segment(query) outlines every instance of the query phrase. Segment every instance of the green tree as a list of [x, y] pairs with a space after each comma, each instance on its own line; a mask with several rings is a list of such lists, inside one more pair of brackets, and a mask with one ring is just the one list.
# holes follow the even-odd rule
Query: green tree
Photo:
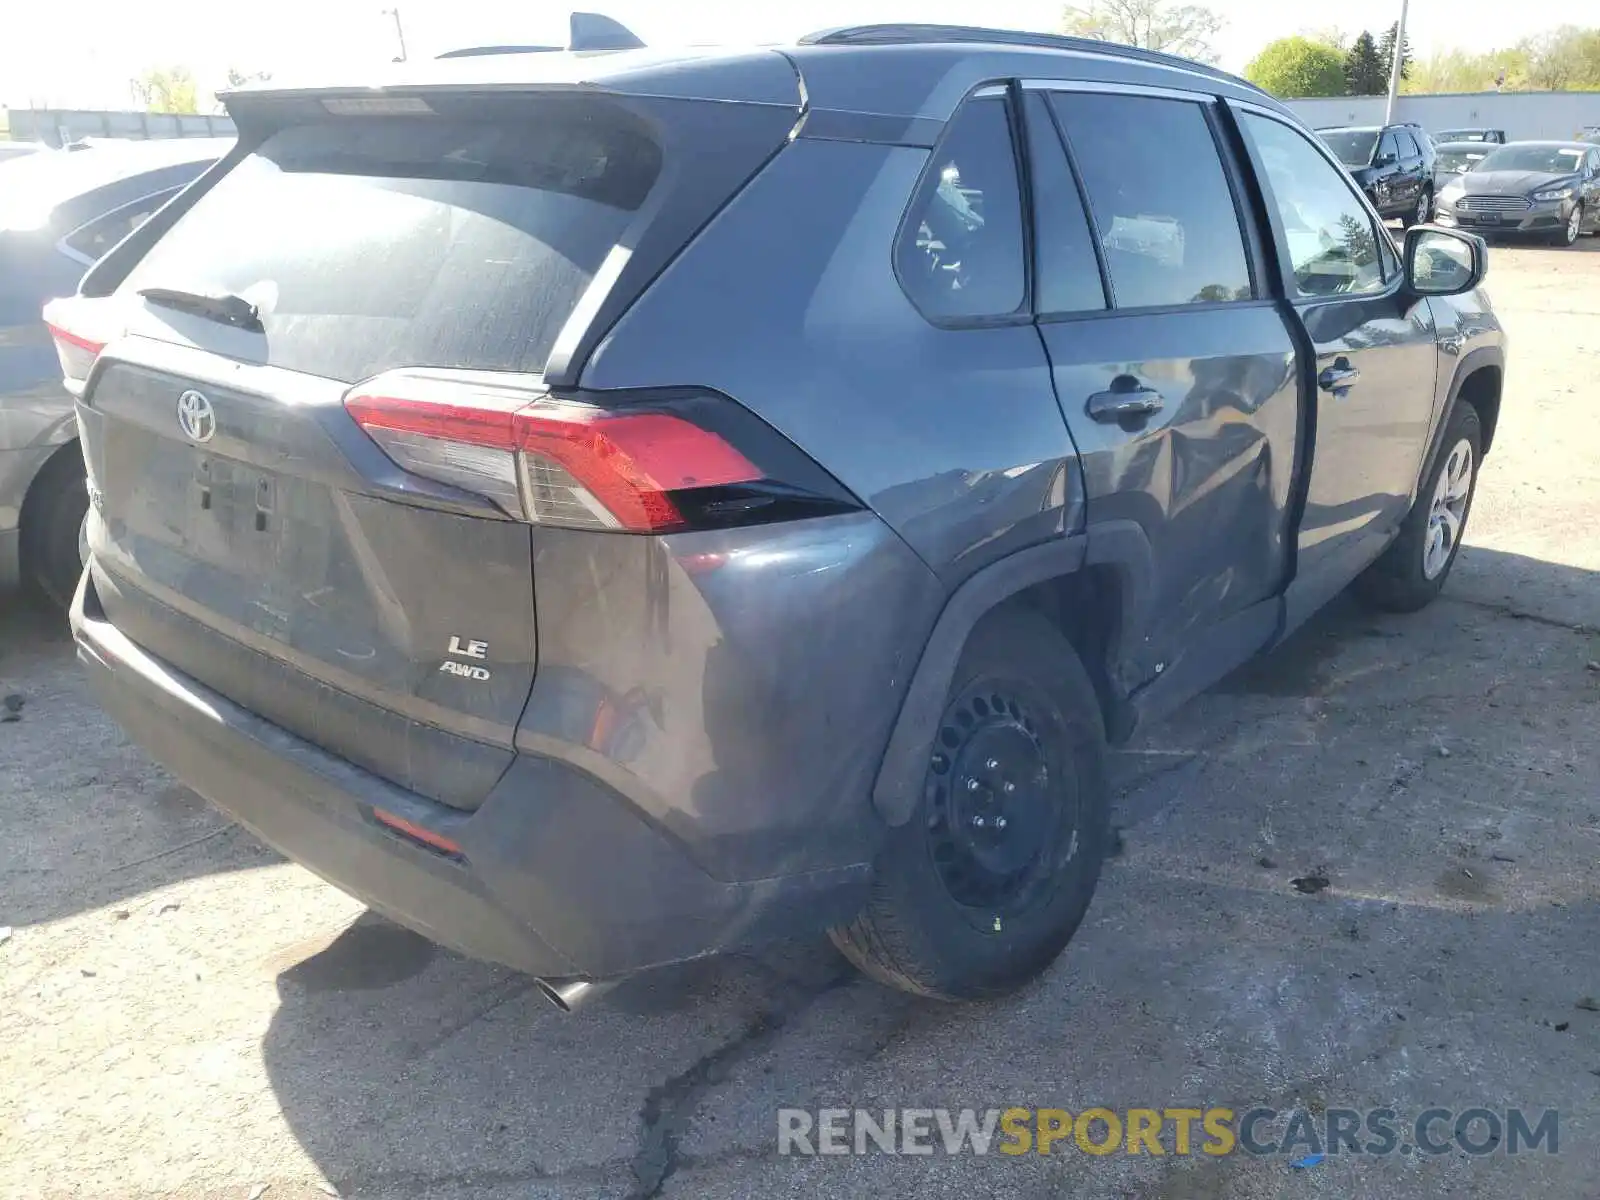
[[227, 72], [227, 84], [230, 89], [237, 89], [255, 82], [266, 82], [272, 80], [272, 74], [268, 71], [261, 71], [247, 72], [231, 66]]
[[1369, 31], [1363, 30], [1349, 48], [1343, 64], [1343, 75], [1345, 94], [1356, 96], [1382, 95], [1386, 92], [1388, 80], [1383, 58], [1379, 54], [1377, 44]]
[[1334, 46], [1293, 35], [1270, 43], [1246, 66], [1244, 74], [1250, 81], [1276, 96], [1289, 98], [1338, 96], [1344, 94], [1345, 82], [1342, 57]]
[[1579, 90], [1600, 87], [1600, 29], [1585, 29], [1568, 25], [1524, 41], [1516, 48], [1526, 56], [1526, 85], [1535, 90]]
[[1493, 91], [1506, 68], [1502, 56], [1493, 53], [1474, 54], [1457, 49], [1437, 52], [1414, 63], [1403, 90], [1409, 94], [1428, 94]]
[[[1381, 91], [1386, 92], [1389, 78], [1392, 74], [1398, 36], [1398, 23], [1396, 22], [1387, 29], [1378, 41], [1377, 52], [1382, 65], [1384, 86]], [[1399, 48], [1400, 60], [1400, 76], [1402, 80], [1408, 79], [1413, 58], [1408, 37]]]
[[192, 114], [197, 112], [197, 87], [192, 74], [184, 67], [152, 68], [138, 79], [131, 81], [132, 91], [148, 111], [158, 113]]
[[1225, 24], [1215, 12], [1201, 5], [1176, 3], [1171, 0], [1088, 0], [1084, 6], [1068, 5], [1063, 14], [1063, 31], [1072, 35], [1166, 52], [1208, 63], [1218, 60], [1211, 41]]

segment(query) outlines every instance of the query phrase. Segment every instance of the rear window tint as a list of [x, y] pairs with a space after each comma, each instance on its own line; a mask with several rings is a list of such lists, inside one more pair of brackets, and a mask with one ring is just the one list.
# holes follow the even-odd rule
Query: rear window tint
[[514, 120], [476, 121], [435, 118], [352, 119], [290, 128], [272, 135], [182, 217], [122, 283], [124, 293], [148, 286], [197, 286], [237, 293], [258, 304], [265, 332], [266, 362], [351, 383], [393, 367], [413, 365], [539, 372], [567, 318], [660, 174], [661, 152], [636, 119], [606, 103], [543, 105]]
[[1024, 299], [1025, 283], [1021, 200], [1006, 100], [997, 97], [975, 99], [958, 111], [930, 163], [896, 247], [896, 268], [904, 288], [925, 315], [946, 320], [1009, 314], [1017, 310]]

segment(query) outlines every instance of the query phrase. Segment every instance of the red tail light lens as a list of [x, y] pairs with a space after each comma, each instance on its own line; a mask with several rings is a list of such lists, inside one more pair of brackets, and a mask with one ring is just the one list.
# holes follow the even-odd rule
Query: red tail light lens
[[104, 348], [104, 343], [95, 341], [72, 332], [55, 324], [47, 322], [47, 326], [54, 341], [63, 373], [67, 380], [80, 383], [86, 380], [97, 358]]
[[[787, 504], [812, 495], [805, 467], [775, 472], [754, 461], [709, 415], [746, 430], [745, 440], [767, 443], [778, 436], [764, 427], [750, 437], [751, 417], [723, 397], [695, 392], [687, 403], [671, 398], [611, 408], [548, 394], [527, 378], [409, 371], [382, 376], [351, 390], [345, 408], [392, 460], [407, 471], [486, 496], [510, 514], [539, 524], [660, 534], [722, 521], [705, 507], [722, 503], [740, 516], [780, 495]], [[807, 459], [810, 471], [828, 482], [818, 499], [836, 506], [849, 498]], [[782, 460], [805, 457], [789, 446]]]
[[756, 482], [763, 474], [735, 449], [714, 434], [666, 412], [609, 413], [584, 405], [546, 400], [516, 414], [514, 426], [528, 471], [528, 509], [535, 520], [568, 523], [578, 515], [571, 507], [575, 503], [599, 525], [635, 531], [666, 532], [689, 524], [670, 494], [678, 490]]

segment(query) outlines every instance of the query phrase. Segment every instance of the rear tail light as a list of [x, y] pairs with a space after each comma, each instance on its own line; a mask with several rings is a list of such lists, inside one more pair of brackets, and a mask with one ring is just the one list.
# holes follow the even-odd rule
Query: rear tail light
[[357, 386], [344, 399], [347, 411], [393, 462], [408, 472], [487, 497], [510, 515], [538, 524], [639, 533], [659, 533], [812, 515], [859, 506], [832, 478], [753, 415], [719, 394], [696, 391], [625, 396], [626, 403], [601, 406], [586, 399], [553, 396], [527, 377], [399, 371]]
[[95, 362], [104, 347], [104, 343], [96, 341], [72, 332], [53, 323], [46, 323], [54, 341], [64, 376], [69, 382], [80, 383], [86, 381]]

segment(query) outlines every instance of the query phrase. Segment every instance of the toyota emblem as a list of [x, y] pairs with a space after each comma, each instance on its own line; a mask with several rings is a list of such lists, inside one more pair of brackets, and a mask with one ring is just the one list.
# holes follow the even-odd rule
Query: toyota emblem
[[187, 437], [198, 444], [210, 441], [216, 430], [216, 418], [211, 402], [199, 391], [187, 390], [180, 395], [177, 402], [177, 415], [180, 426]]

